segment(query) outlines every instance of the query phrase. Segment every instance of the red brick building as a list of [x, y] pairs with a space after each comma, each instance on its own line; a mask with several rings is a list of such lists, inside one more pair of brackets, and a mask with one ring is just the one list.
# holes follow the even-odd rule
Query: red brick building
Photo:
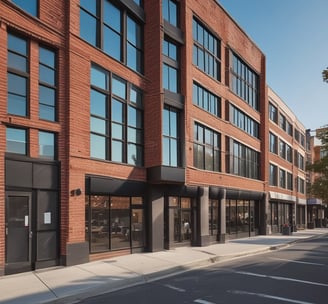
[[[0, 73], [4, 76], [0, 84], [0, 169], [0, 274], [7, 274], [56, 265], [72, 265], [110, 256], [143, 251], [156, 251], [179, 246], [201, 246], [229, 239], [269, 233], [268, 215], [272, 189], [269, 183], [269, 129], [269, 110], [265, 74], [265, 55], [215, 0], [172, 0], [153, 1], [131, 0], [64, 1], [42, 0], [26, 1], [2, 0], [0, 4]], [[286, 142], [294, 140], [281, 134]], [[280, 193], [285, 194], [286, 189], [275, 189]]]

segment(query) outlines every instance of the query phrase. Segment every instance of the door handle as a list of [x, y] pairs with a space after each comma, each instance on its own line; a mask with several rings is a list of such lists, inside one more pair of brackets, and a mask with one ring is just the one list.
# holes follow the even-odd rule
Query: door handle
[[5, 234], [8, 235], [8, 227], [6, 227], [5, 230]]
[[33, 233], [34, 232], [30, 231], [29, 236], [30, 239], [32, 239], [33, 235]]

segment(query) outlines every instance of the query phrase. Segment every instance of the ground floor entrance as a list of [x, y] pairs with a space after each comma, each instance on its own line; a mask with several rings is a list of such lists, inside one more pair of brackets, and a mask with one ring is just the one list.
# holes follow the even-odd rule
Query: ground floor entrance
[[268, 222], [271, 227], [272, 234], [273, 233], [281, 233], [284, 226], [295, 227], [295, 217], [293, 207], [294, 209], [294, 204], [280, 201], [270, 201], [269, 206], [269, 222]]
[[59, 263], [59, 201], [58, 188], [59, 182], [58, 163], [52, 162], [44, 162], [28, 158], [18, 159], [9, 157], [6, 161], [5, 188], [5, 265], [4, 270], [5, 274], [11, 274], [58, 265]]

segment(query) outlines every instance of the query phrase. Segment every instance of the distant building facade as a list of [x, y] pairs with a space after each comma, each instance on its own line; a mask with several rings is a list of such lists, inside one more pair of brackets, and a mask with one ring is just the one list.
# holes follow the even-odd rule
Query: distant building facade
[[[328, 208], [328, 202], [324, 202], [320, 199], [312, 196], [309, 193], [307, 196], [307, 214], [308, 228], [323, 227], [327, 226]], [[313, 131], [307, 129], [307, 140], [308, 144], [307, 151], [307, 161], [309, 165], [321, 160], [325, 156], [327, 152], [322, 149], [322, 145], [321, 140], [317, 137], [317, 133], [322, 129], [318, 129]], [[320, 174], [309, 171], [307, 173], [307, 182], [311, 185]]]
[[[302, 228], [306, 225], [304, 149], [304, 128], [282, 101], [266, 86], [265, 55], [215, 0], [173, 0], [153, 1], [131, 0], [12, 1], [2, 0], [0, 6], [0, 74], [5, 75], [0, 87], [0, 275], [59, 265], [72, 265], [112, 256], [144, 251], [158, 251], [179, 246], [202, 246], [231, 239], [278, 232], [285, 223]], [[277, 119], [272, 117], [272, 107], [276, 107]]]

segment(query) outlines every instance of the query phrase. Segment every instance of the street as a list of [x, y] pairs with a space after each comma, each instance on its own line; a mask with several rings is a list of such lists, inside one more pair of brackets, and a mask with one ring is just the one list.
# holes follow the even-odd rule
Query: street
[[328, 300], [328, 236], [325, 236], [300, 242], [280, 250], [274, 251], [264, 254], [251, 256], [223, 263], [215, 264], [208, 267], [194, 270], [185, 273], [116, 292], [106, 294], [83, 300], [80, 304], [103, 304], [107, 303], [134, 304], [198, 303], [203, 304], [236, 303], [250, 304], [285, 303], [308, 304], [326, 304]]

